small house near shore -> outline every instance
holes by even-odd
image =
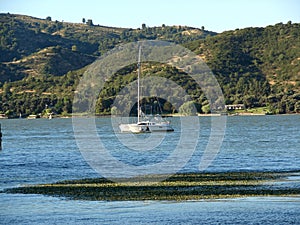
[[[241,110],[245,109],[245,105],[243,104],[233,104],[231,105],[225,105],[225,109],[229,111],[234,110]]]

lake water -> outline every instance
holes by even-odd
[[[299,210],[300,206],[300,197],[261,197],[178,202],[162,201],[111,202],[95,201],[75,201],[63,198],[38,195],[8,194],[0,192],[0,224],[139,224],[143,223],[164,224],[300,224]],[[0,153],[0,190],[29,184],[46,183],[69,179],[77,179],[103,176],[107,171],[100,175],[102,167],[98,167],[86,160],[85,152],[77,146],[78,136],[74,135],[72,119],[39,119],[35,120],[18,119],[14,120],[1,120],[3,137],[2,145],[3,149]],[[204,172],[245,171],[281,171],[300,170],[300,115],[288,116],[262,116],[228,117],[223,144],[213,159]],[[138,173],[143,173],[143,165],[152,165],[153,172],[164,170],[158,166],[160,162],[172,156],[172,152],[180,139],[181,131],[180,118],[170,118],[176,132],[165,134],[157,146],[151,147],[149,134],[143,134],[134,137],[135,141],[145,143],[150,149],[137,150],[125,147],[123,142],[133,137],[125,134],[117,134],[118,138],[114,135],[110,118],[97,118],[96,123],[97,136],[112,158],[116,158],[123,165],[130,165],[130,168],[137,168]],[[182,172],[197,172],[209,138],[211,128],[210,123],[211,117],[199,117],[200,127],[198,141],[195,151],[188,155],[184,155],[186,162],[182,168],[178,166],[181,162],[167,165],[172,169]],[[109,170],[113,173],[119,173],[114,163]],[[299,186],[299,179],[292,182]],[[122,171],[129,174],[133,171]],[[90,140],[87,133],[86,140]]]

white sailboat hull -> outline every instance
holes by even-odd
[[[175,130],[169,125],[171,124],[167,123],[148,123],[142,122],[142,123],[124,124],[120,124],[119,127],[122,133],[123,132],[138,133],[157,132],[171,132]]]

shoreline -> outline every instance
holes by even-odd
[[[222,114],[218,113],[214,114],[215,113],[209,114],[201,114],[193,115],[191,116],[206,117],[210,117],[229,116],[227,117],[236,116],[287,116],[300,115],[300,113],[280,114],[274,114],[258,113],[244,112],[241,112],[237,113],[232,113]],[[75,115],[70,114],[72,115],[56,115],[51,118],[54,119],[59,119],[85,118],[93,117],[100,118],[108,118],[116,116],[117,115],[79,115],[73,114]],[[163,114],[160,116],[165,117],[185,117],[188,115],[176,114],[178,113],[174,114]],[[21,119],[29,119],[25,117],[20,118],[18,117],[8,117],[6,118],[0,118],[0,122],[2,120]],[[39,119],[48,119],[49,121],[49,118],[45,117],[41,117],[37,118],[34,118],[34,120]]]
[[[13,194],[17,193],[26,194],[39,194],[67,198],[73,200],[108,201],[134,201],[155,200],[180,201],[210,199],[268,196],[300,196],[300,185],[297,183],[300,176],[300,171],[283,172],[233,172],[211,173],[182,173],[174,175],[161,182],[157,182],[161,177],[161,175],[151,175],[129,179],[123,179],[120,183],[115,183],[105,178],[92,178],[77,180],[68,180],[54,183],[46,184],[31,185],[6,189],[2,192]],[[297,185],[293,186],[286,186],[281,183],[285,181],[294,176],[296,180]]]

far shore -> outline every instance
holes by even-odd
[[[265,112],[254,112],[238,111],[236,112],[232,111],[234,112],[218,113],[210,113],[206,114],[202,113],[198,113],[193,115],[187,115],[178,113],[168,114],[161,114],[162,117],[181,117],[192,116],[205,117],[226,116],[266,116],[271,115],[275,116],[290,115],[300,115],[299,113],[279,114],[272,114]],[[53,116],[49,119],[61,118],[78,118],[83,117],[81,118],[88,117],[97,117],[101,118],[110,117],[123,117],[120,115],[100,114],[95,114],[75,113],[73,114],[68,114],[64,115],[58,114],[53,114]],[[0,122],[1,120],[10,119],[48,119],[50,118],[46,116],[38,116],[34,117],[34,115],[30,115],[29,117],[12,117],[4,116],[0,117]]]

